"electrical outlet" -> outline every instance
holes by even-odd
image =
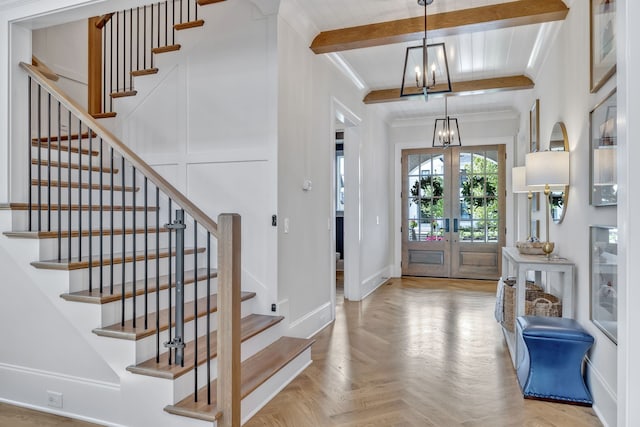
[[[63,406],[63,394],[58,392],[51,391],[47,391],[47,404],[49,407],[58,408],[62,408]]]

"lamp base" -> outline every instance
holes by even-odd
[[[550,258],[555,246],[554,242],[551,242],[547,241],[543,243],[542,249],[547,258]]]

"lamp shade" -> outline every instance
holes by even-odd
[[[526,184],[529,186],[543,186],[548,185],[551,187],[556,187],[569,185],[569,152],[551,151],[545,151],[541,152],[535,152],[527,154],[525,159],[526,177]]]
[[[526,166],[516,167],[512,168],[512,193],[527,193],[530,191],[528,186],[526,184]]]

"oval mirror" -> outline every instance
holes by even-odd
[[[566,210],[569,193],[569,186],[565,186],[564,188],[552,188],[552,191],[549,196],[550,212],[551,217],[554,223],[558,224],[561,223],[564,217]],[[549,151],[569,151],[569,146],[567,134],[565,126],[563,122],[557,122],[554,126],[551,135],[549,147]]]

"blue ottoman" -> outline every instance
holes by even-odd
[[[525,398],[529,398],[562,402],[588,406],[592,406],[592,397],[584,382],[582,371],[583,358],[593,343],[593,337],[582,328],[574,319],[550,317],[526,316],[517,318],[517,338],[522,346],[522,356],[517,367],[517,376]]]

